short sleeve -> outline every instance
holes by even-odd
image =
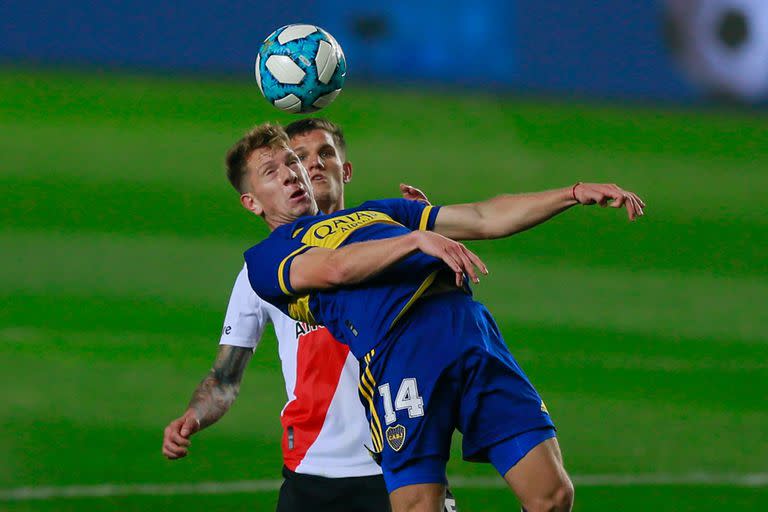
[[[428,205],[421,201],[403,199],[399,198],[381,200],[369,201],[360,206],[363,208],[374,208],[388,214],[394,220],[402,224],[412,230],[433,230],[435,222],[440,206]]]
[[[290,267],[295,257],[309,250],[311,246],[305,245],[298,239],[277,237],[274,233],[272,235],[244,253],[248,280],[253,291],[260,297],[276,306],[286,304],[295,293],[290,281]]]
[[[262,337],[266,324],[270,319],[267,304],[257,296],[252,289],[248,280],[247,271],[245,265],[237,277],[231,294],[225,317],[220,344],[249,348],[256,348]]]

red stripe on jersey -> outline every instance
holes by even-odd
[[[296,371],[296,381],[294,391],[295,399],[289,403],[283,412],[281,420],[283,431],[282,445],[284,462],[288,469],[295,471],[310,447],[318,437],[324,424],[327,412],[339,383],[340,376],[349,352],[349,348],[335,339],[324,327],[302,335],[298,340]],[[293,447],[289,446],[288,431],[291,427],[293,431]]]

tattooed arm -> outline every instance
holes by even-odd
[[[162,451],[164,456],[171,460],[181,458],[187,455],[191,435],[209,426],[217,421],[228,411],[238,394],[240,385],[245,368],[253,353],[253,349],[226,345],[221,345],[212,369],[198,386],[194,393],[186,411],[183,415],[170,423],[165,430]]]
[[[199,425],[199,429],[203,429],[217,421],[228,411],[238,394],[241,380],[246,366],[253,354],[253,349],[226,345],[221,345],[213,367],[211,371],[196,389],[188,406],[188,410],[192,410]]]

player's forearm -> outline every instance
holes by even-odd
[[[418,249],[418,242],[416,233],[386,239],[369,241],[351,244],[332,252],[329,256],[329,266],[334,269],[334,282],[329,284],[335,286],[357,284],[373,277],[412,253]]]
[[[222,385],[211,373],[203,380],[195,391],[192,398],[189,403],[188,408],[194,412],[194,416],[198,420],[201,429],[205,428],[216,422],[228,411],[235,400],[239,392],[239,385]]]
[[[468,240],[502,238],[529,229],[547,220],[578,203],[573,198],[570,187],[561,189],[527,194],[503,195],[481,202],[459,205],[452,205],[443,207],[436,218],[435,231],[454,240]]]
[[[192,410],[202,429],[218,421],[230,408],[238,395],[244,370],[253,352],[247,348],[221,345],[213,367],[210,372],[197,387],[187,408]]]
[[[479,212],[486,226],[486,238],[499,238],[511,235],[528,229],[548,220],[556,215],[577,204],[571,193],[571,187],[535,193],[500,196],[477,204]]]
[[[487,268],[479,258],[460,243],[430,231],[414,231],[404,235],[386,239],[355,243],[336,250],[321,248],[314,248],[296,257],[290,269],[291,284],[295,292],[332,288],[359,283],[371,278],[412,253],[418,251],[441,260],[456,274],[457,286],[462,286],[465,274],[477,283],[476,268],[487,275]]]

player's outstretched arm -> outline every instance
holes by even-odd
[[[461,286],[465,272],[474,282],[480,281],[475,270],[479,269],[481,273],[487,274],[487,268],[479,258],[462,244],[432,232],[417,231],[397,237],[356,243],[334,250],[322,248],[313,248],[296,257],[290,269],[290,279],[292,288],[297,292],[332,288],[364,282],[417,250],[441,259],[456,273],[457,286]]]
[[[434,231],[456,240],[470,240],[499,238],[511,235],[533,227],[578,204],[608,206],[615,208],[625,208],[630,222],[644,214],[645,203],[635,193],[624,190],[616,185],[608,184],[578,183],[570,187],[542,192],[500,196],[481,202],[456,205],[443,206],[436,217]]]
[[[162,452],[164,456],[171,460],[181,458],[187,455],[190,444],[190,436],[216,422],[227,412],[238,395],[240,385],[245,368],[253,353],[253,349],[249,348],[226,345],[221,344],[214,365],[210,372],[197,387],[185,413],[180,417],[174,420],[165,428]]]

